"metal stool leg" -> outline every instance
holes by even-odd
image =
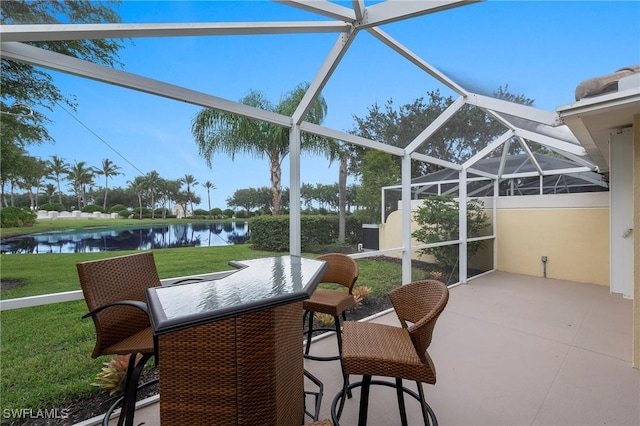
[[[310,348],[313,330],[314,311],[305,311],[304,315],[308,315],[308,325],[307,338],[305,350],[305,355],[309,355]]]

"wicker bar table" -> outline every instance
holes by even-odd
[[[152,288],[147,293],[151,321],[157,340],[160,377],[160,416],[162,426],[185,425],[301,425],[303,419],[304,409],[303,340],[302,301],[313,293],[325,267],[325,262],[295,255],[231,262],[238,270],[214,275],[214,279]]]

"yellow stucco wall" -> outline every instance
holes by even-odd
[[[640,114],[634,116],[633,135],[634,133],[634,300],[633,311],[634,325],[633,364],[635,368],[640,368]]]
[[[543,264],[540,256],[547,256],[547,277],[552,278],[603,285],[609,285],[609,208],[577,208],[555,209],[497,209],[498,225],[497,242],[498,246],[498,270],[528,275],[543,276]]]
[[[497,213],[497,269],[508,272],[537,276],[543,276],[542,254],[547,256],[547,277],[609,286],[609,222],[608,193],[582,194],[554,196],[500,197]],[[386,224],[380,225],[380,249],[387,249],[401,246],[401,211],[394,211],[388,218]],[[484,253],[478,253],[468,266],[482,269],[491,269],[492,255],[490,243]],[[592,204],[597,207],[576,207],[585,204],[585,199],[597,198],[595,202],[587,200],[586,205]],[[517,208],[501,207],[501,204],[513,205],[515,200]],[[525,207],[528,201],[532,199],[535,206]],[[541,203],[555,207],[540,207]],[[412,222],[412,232],[417,225]],[[418,245],[415,239],[411,244]]]

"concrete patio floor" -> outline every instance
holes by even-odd
[[[640,425],[640,371],[631,367],[632,337],[632,301],[610,293],[607,287],[498,272],[494,272],[451,289],[449,303],[437,324],[429,352],[436,366],[438,381],[435,386],[424,385],[426,396],[441,425]],[[394,389],[374,385],[371,390],[369,410],[369,425],[387,426],[400,424]],[[328,418],[331,401],[342,385],[339,361],[323,362],[305,360],[305,367],[324,383],[321,418]],[[138,410],[134,424],[159,425],[159,404],[155,403]],[[357,425],[359,390],[355,390],[353,399],[348,400],[340,424]],[[313,342],[312,349],[316,354],[331,353],[337,350],[334,336]],[[418,404],[410,398],[406,398],[410,424],[421,424]],[[395,313],[377,317],[373,321],[398,325]]]

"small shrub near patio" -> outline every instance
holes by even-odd
[[[14,227],[20,227],[29,226],[34,224],[37,216],[36,213],[28,209],[21,208],[17,207],[5,207],[0,210],[0,223],[1,227],[5,228]]]
[[[104,362],[102,370],[96,375],[95,382],[91,383],[92,386],[98,387],[109,392],[109,396],[122,393],[124,390],[125,381],[130,357],[130,355],[114,355],[109,362]],[[141,358],[141,354],[137,354],[137,361]]]
[[[422,243],[434,243],[459,239],[459,202],[452,196],[437,196],[433,195],[423,200],[423,204],[416,210],[414,220],[421,227],[413,232],[412,236]],[[484,210],[484,206],[481,200],[470,198],[467,202],[467,235],[472,236],[478,236],[485,227],[489,226],[489,219]],[[453,245],[421,249],[424,254],[433,255],[440,266],[449,269],[454,268],[458,260],[458,247]],[[467,242],[468,257],[471,257],[485,245],[484,241]]]

